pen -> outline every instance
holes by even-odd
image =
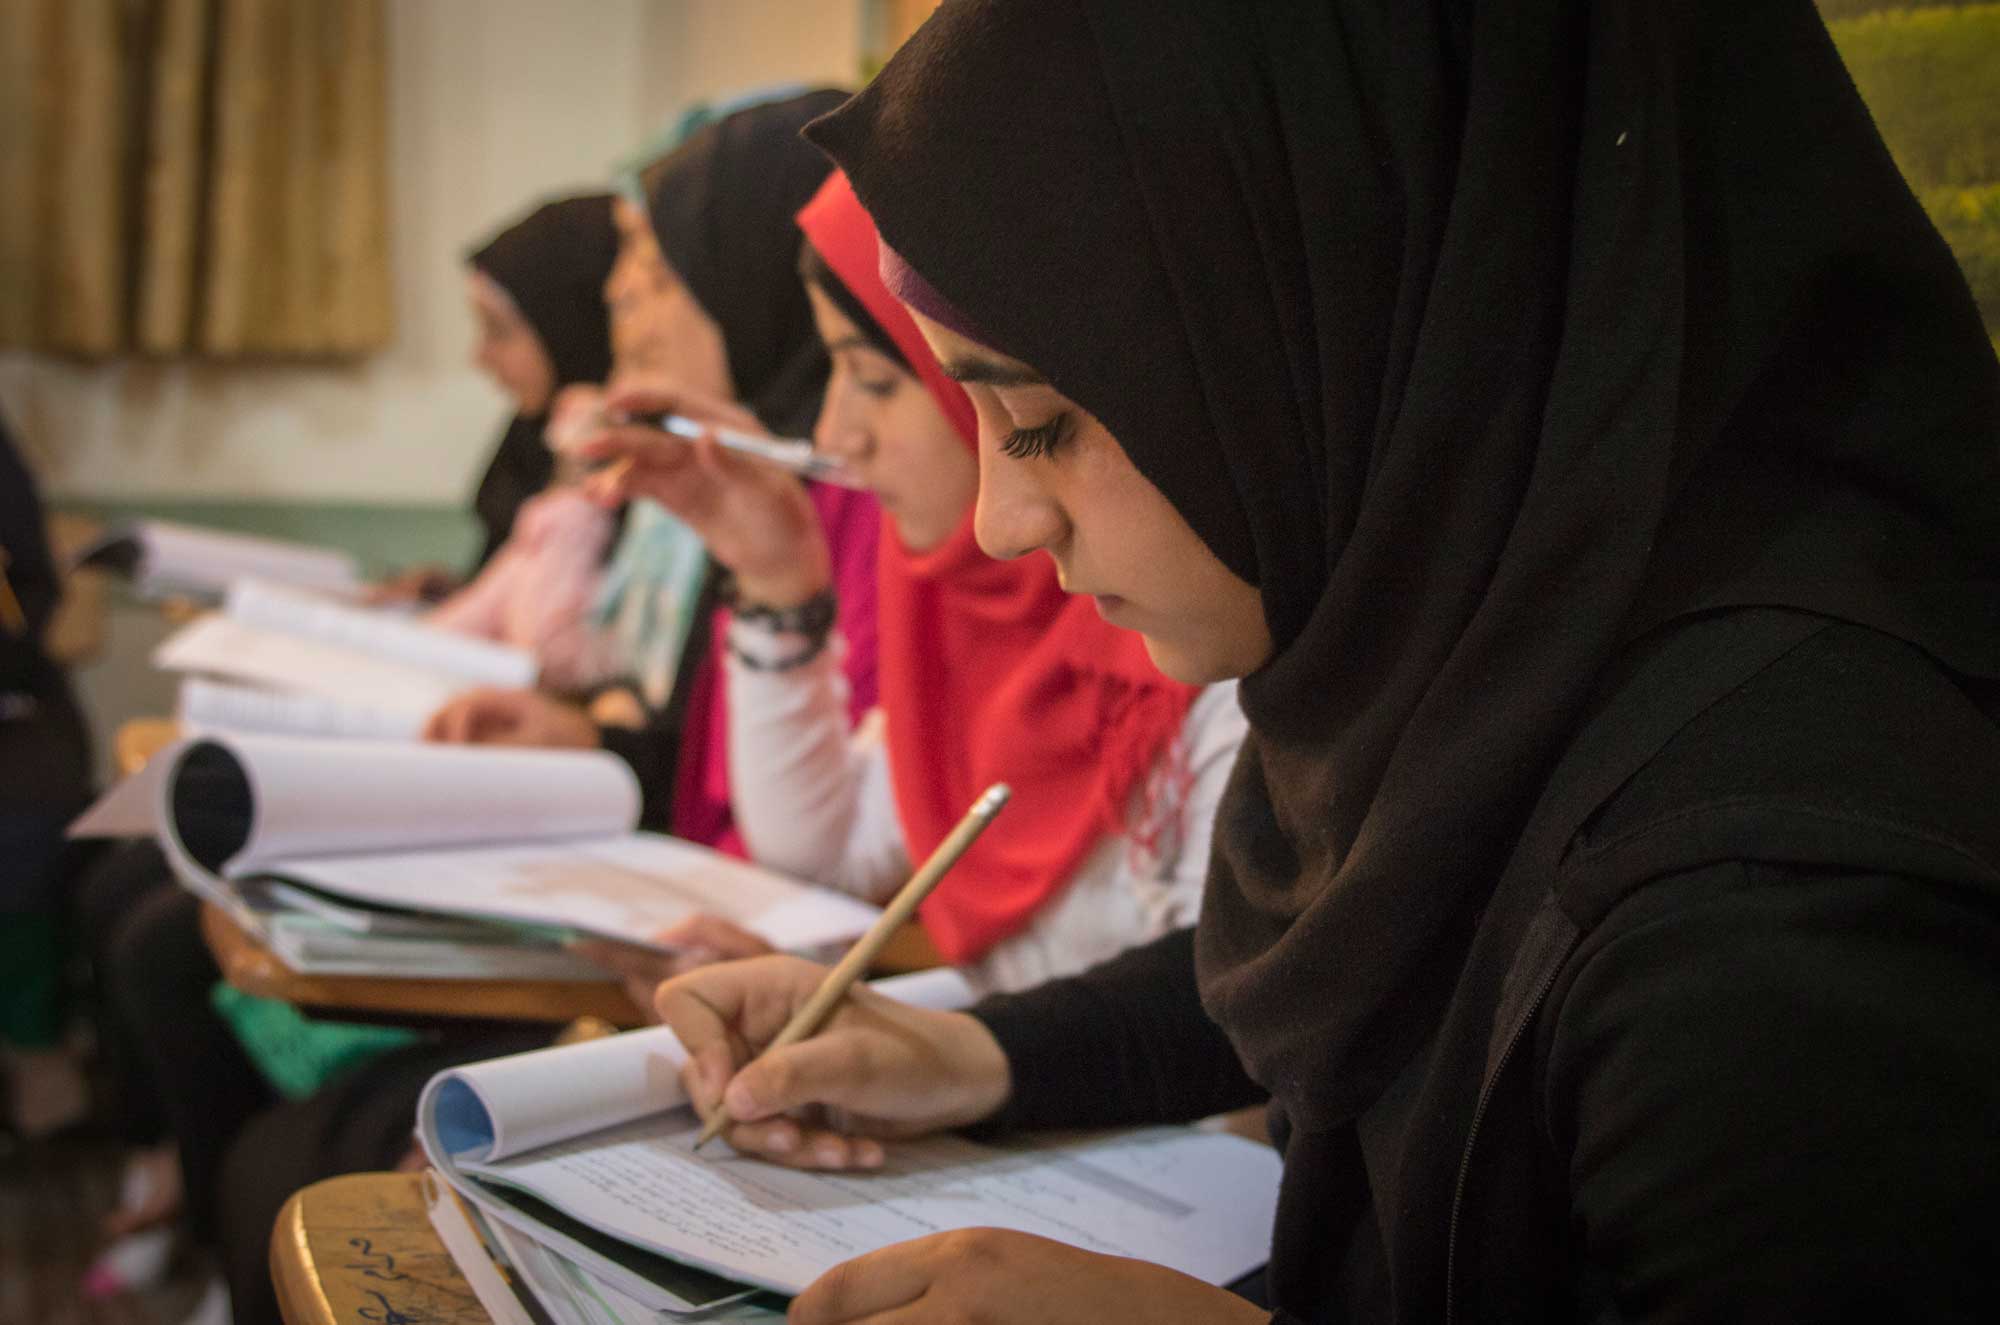
[[[837,459],[815,450],[811,442],[803,440],[770,438],[724,427],[709,427],[681,415],[655,412],[626,415],[618,421],[628,425],[652,428],[689,440],[712,434],[725,449],[773,463],[801,476],[850,488],[861,489],[867,486]]]
[[[786,1047],[816,1033],[832,1010],[863,975],[896,930],[900,928],[1004,806],[1012,793],[1006,783],[996,783],[987,789],[905,885],[898,892],[875,923],[854,945],[761,1053]],[[719,1104],[692,1147],[697,1150],[719,1133],[729,1120],[727,1110]]]

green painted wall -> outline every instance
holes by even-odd
[[[408,565],[430,562],[463,568],[478,548],[478,531],[470,511],[462,506],[391,506],[355,503],[291,503],[240,501],[151,500],[128,502],[92,501],[59,501],[56,506],[111,523],[130,518],[154,518],[347,549],[358,557],[369,574],[377,575]]]
[[[1821,0],[1830,31],[1891,152],[1961,264],[1996,343],[2000,343],[2000,2],[1885,5],[1878,0]]]

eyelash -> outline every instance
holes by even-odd
[[[1023,460],[1051,454],[1061,441],[1069,418],[1068,414],[1058,414],[1045,423],[1032,428],[1016,428],[1002,441],[1001,450],[1010,457]]]

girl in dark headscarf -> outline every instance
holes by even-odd
[[[481,482],[474,504],[488,538],[473,576],[428,614],[429,624],[526,649],[535,657],[541,686],[562,693],[584,693],[612,677],[616,669],[612,648],[590,613],[616,523],[567,483],[557,483],[557,465],[545,439],[564,404],[596,390],[612,370],[611,337],[604,311],[604,293],[618,248],[610,194],[596,194],[545,203],[469,255],[468,293],[478,324],[474,362],[514,400],[518,412]]]
[[[1191,1117],[1269,1093],[1286,1165],[1267,1288],[1281,1320],[1978,1318],[2000,1293],[1989,1240],[2000,1094],[2000,692],[2000,371],[1954,262],[1897,175],[1808,0],[1649,6],[949,0],[865,93],[815,129],[881,227],[888,276],[980,413],[982,542],[995,554],[1043,549],[1181,679],[1239,673],[1252,732],[1224,805],[1200,930],[965,1017],[897,1013],[889,1036],[862,1018],[739,1073],[724,1031],[810,987],[812,968],[778,961],[686,977],[661,993],[704,1105],[725,1095],[739,1149],[787,1133],[770,1115],[821,1103],[900,1135],[929,1124],[1080,1125]],[[1238,1302],[1168,1273],[993,1232],[904,1244],[847,1267],[794,1303],[794,1319],[1263,1319]],[[877,1158],[877,1145],[821,1132],[775,1157],[832,1164]]]
[[[512,224],[469,254],[468,294],[479,326],[474,361],[512,397],[517,410],[478,485],[473,503],[484,537],[475,570],[505,542],[520,505],[548,485],[555,465],[544,438],[554,397],[567,385],[603,383],[611,368],[610,336],[602,309],[602,290],[617,250],[609,194],[591,194],[550,201]]]
[[[473,363],[511,398],[516,410],[478,483],[472,504],[482,537],[478,555],[463,578],[438,567],[415,567],[389,580],[379,593],[383,598],[439,598],[486,565],[507,539],[520,506],[549,485],[555,464],[544,438],[555,397],[568,385],[602,382],[611,370],[610,337],[602,313],[601,292],[617,249],[609,194],[592,194],[549,200],[467,253],[467,296],[476,324]]]
[[[826,159],[798,138],[804,123],[843,102],[845,94],[824,89],[751,106],[714,121],[641,173],[644,213],[619,200],[620,254],[607,289],[620,384],[664,381],[747,412],[753,425],[794,436],[812,427],[829,368],[795,271],[800,239],[792,218],[830,172]],[[707,564],[698,539],[684,530],[686,548],[675,548],[664,516],[639,504],[626,539],[658,532],[668,554],[695,558],[693,624],[657,694],[643,657],[636,677],[650,713],[642,729],[598,726],[581,710],[532,691],[476,691],[459,698],[431,719],[432,738],[530,744],[603,745],[631,763],[648,798],[648,819],[692,840],[740,851],[729,806],[726,707],[713,585],[703,592]],[[811,497],[827,531],[842,592],[839,624],[849,647],[844,663],[854,713],[864,712],[876,702],[874,561],[879,511],[868,494],[815,484]],[[621,548],[610,569],[618,575],[627,548]]]
[[[1107,625],[1089,602],[1065,595],[1046,560],[998,562],[979,551],[971,524],[977,481],[973,408],[964,390],[945,378],[912,319],[879,279],[876,234],[844,178],[835,173],[798,216],[807,243],[800,263],[822,339],[836,363],[814,431],[816,445],[877,496],[884,512],[875,578],[879,595],[880,713],[859,725],[849,715],[829,608],[837,599],[825,537],[798,481],[770,466],[636,430],[609,430],[584,453],[628,459],[626,488],[682,513],[734,578],[736,605],[727,626],[730,747],[737,821],[755,860],[881,902],[945,839],[967,804],[997,780],[1015,788],[1005,821],[983,834],[918,912],[925,937],[979,989],[1021,989],[1083,968],[1192,921],[1207,860],[1208,832],[1244,726],[1233,683],[1204,689],[1173,684],[1151,666],[1141,639]],[[772,951],[760,938],[705,916],[660,938],[737,957]],[[638,402],[644,408],[700,412],[701,402],[667,391]]]

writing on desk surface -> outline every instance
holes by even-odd
[[[362,1307],[357,1310],[358,1317],[375,1325],[420,1325],[419,1319],[403,1312],[394,1307],[383,1294],[375,1290],[369,1290],[369,1295],[377,1300],[379,1307]]]
[[[362,1259],[343,1268],[357,1272],[368,1278],[389,1281],[408,1279],[408,1275],[396,1270],[394,1254],[384,1251],[374,1251],[372,1239],[358,1236],[348,1239],[348,1245],[356,1250]]]

